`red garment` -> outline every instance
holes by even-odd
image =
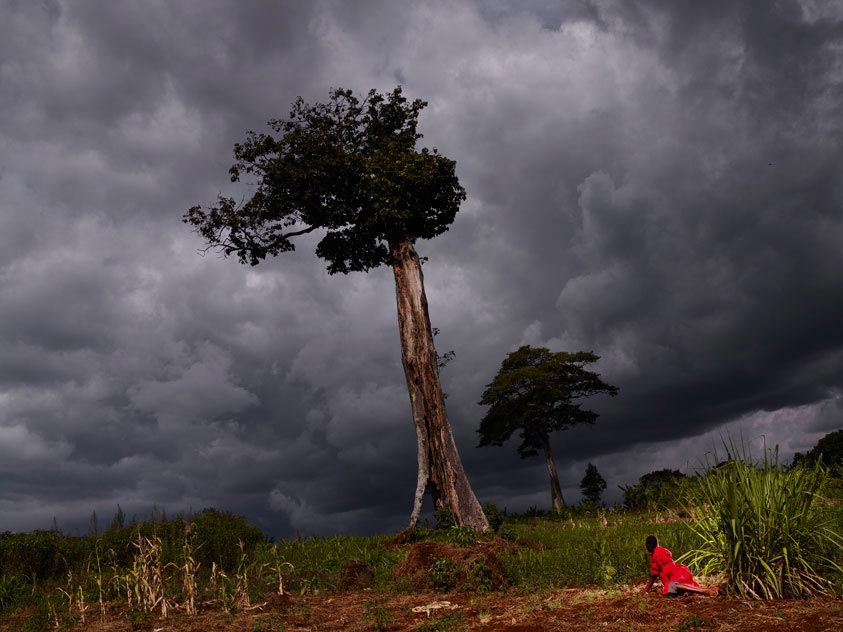
[[[695,581],[691,572],[685,565],[679,564],[673,561],[671,552],[665,548],[657,545],[650,557],[650,574],[658,576],[661,580],[663,585],[663,590],[661,594],[664,595],[668,593],[670,582],[676,582],[699,586]]]

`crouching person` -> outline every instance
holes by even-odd
[[[656,579],[660,579],[663,585],[662,596],[676,596],[682,592],[689,592],[710,595],[716,595],[718,591],[716,586],[708,588],[701,587],[694,579],[690,570],[687,566],[674,562],[671,552],[666,548],[659,546],[656,536],[651,535],[646,538],[645,544],[650,556],[650,578],[648,584],[642,589],[642,593],[650,592]]]

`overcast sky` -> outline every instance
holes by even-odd
[[[288,112],[293,99],[325,100],[331,88],[403,90],[430,103],[420,116],[421,143],[453,159],[468,196],[449,233],[419,244],[438,349],[457,353],[442,374],[451,420],[465,466],[479,499],[513,510],[551,506],[544,459],[519,460],[515,444],[478,450],[479,398],[507,353],[524,344],[597,352],[602,377],[621,388],[619,397],[593,400],[598,424],[559,433],[552,440],[567,501],[576,502],[587,462],[594,462],[609,484],[608,501],[644,473],[664,467],[692,471],[726,432],[779,447],[786,460],[843,424],[843,3],[833,0],[568,0],[408,1],[0,0],[0,531],[50,528],[54,515],[65,532],[86,532],[92,510],[106,524],[118,505],[141,518],[155,505],[171,513],[213,507],[243,514],[270,535],[387,532],[406,526],[415,485],[415,439],[400,354],[391,270],[329,276],[308,235],[295,250],[254,268],[198,251],[204,244],[180,219],[187,208],[234,192],[227,176],[234,143]]]

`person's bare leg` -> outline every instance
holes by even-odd
[[[677,583],[676,588],[680,590],[713,596],[718,595],[718,590],[717,586],[707,587],[700,587],[682,583]]]

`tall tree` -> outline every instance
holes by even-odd
[[[486,387],[479,404],[490,406],[479,427],[480,447],[488,445],[501,446],[517,431],[521,442],[517,450],[522,459],[532,457],[542,451],[545,456],[550,477],[552,502],[555,510],[560,511],[565,505],[549,440],[550,433],[584,423],[593,424],[598,417],[593,411],[585,410],[574,400],[599,394],[617,395],[618,388],[602,381],[598,374],[585,369],[584,365],[597,361],[599,357],[589,352],[550,352],[547,348],[522,347],[506,356],[494,380]]]
[[[238,257],[241,263],[257,264],[268,256],[295,250],[292,238],[316,231],[323,234],[315,253],[327,261],[329,274],[365,271],[387,263],[394,272],[402,359],[417,437],[419,470],[410,526],[417,524],[425,491],[431,493],[436,507],[450,509],[460,523],[484,530],[489,526],[466,476],[455,445],[442,394],[420,260],[414,246],[417,239],[431,239],[447,230],[466,195],[455,173],[455,162],[428,148],[416,149],[418,113],[427,105],[423,100],[408,102],[399,86],[387,95],[372,90],[362,102],[346,89],[333,90],[327,103],[307,104],[299,97],[287,118],[268,122],[275,135],[250,132],[244,143],[234,145],[235,164],[229,170],[234,183],[244,174],[256,180],[253,196],[240,204],[222,195],[211,208],[193,207],[183,217],[207,240],[209,247]]]
[[[599,472],[596,466],[589,462],[586,468],[585,474],[580,484],[580,488],[584,499],[596,505],[600,503],[602,494],[608,485],[605,480]]]

